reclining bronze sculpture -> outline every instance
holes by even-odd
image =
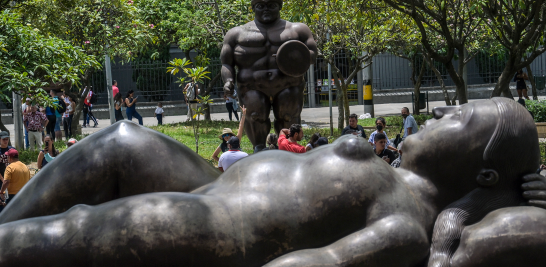
[[[150,156],[137,153],[142,147],[117,147],[116,143],[121,127],[130,136],[142,136],[144,128],[128,122],[120,122],[83,140],[62,154],[29,182],[0,216],[0,265],[109,266],[276,266],[425,266],[472,266],[478,262],[484,266],[490,263],[506,266],[509,260],[499,261],[497,257],[514,259],[514,254],[506,253],[527,248],[528,258],[518,257],[518,262],[526,266],[542,266],[546,257],[541,252],[544,244],[546,211],[536,207],[516,207],[524,202],[521,188],[522,178],[527,174],[526,195],[532,199],[541,199],[532,193],[546,190],[542,177],[532,175],[539,163],[538,138],[534,124],[527,111],[512,100],[498,98],[491,100],[478,101],[458,107],[438,108],[434,110],[434,119],[427,122],[425,129],[406,139],[402,168],[394,169],[374,155],[366,140],[355,137],[342,137],[331,145],[324,146],[302,155],[281,151],[272,151],[255,154],[236,163],[216,180],[189,193],[153,193],[128,196],[93,206],[77,205],[63,213],[42,217],[23,216],[6,220],[9,211],[28,206],[32,207],[42,201],[51,206],[59,205],[53,194],[49,199],[31,197],[38,193],[36,184],[58,192],[69,191],[78,181],[78,177],[63,175],[59,167],[68,159],[81,160],[88,157],[90,166],[98,157],[80,153],[84,148],[101,140],[111,140],[111,146],[155,162]],[[162,146],[164,155],[176,154],[180,161],[176,166],[182,171],[200,160],[194,152]],[[173,177],[165,177],[164,188],[169,188],[169,183],[183,183],[191,173],[180,173]],[[100,190],[101,180],[118,179],[109,176],[102,179],[84,180],[89,190]],[[217,172],[201,171],[202,180],[216,179]],[[133,192],[153,192],[148,184],[137,190],[138,183],[133,183]],[[170,143],[169,138],[152,132],[157,143]],[[126,158],[113,158],[109,160],[114,167]],[[35,209],[48,211],[56,209],[43,204]],[[74,204],[80,196],[72,195],[74,200],[64,199]],[[517,148],[526,151],[525,155],[514,153]],[[452,214],[467,213],[460,219]],[[507,221],[512,228],[501,228]],[[527,234],[530,238],[521,238],[521,233]],[[489,249],[494,238],[495,249]],[[471,251],[480,251],[481,255],[474,255]],[[124,190],[120,183],[119,192]]]

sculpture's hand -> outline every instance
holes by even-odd
[[[234,83],[231,81],[229,81],[224,84],[224,93],[227,95],[231,95],[229,96],[233,95],[234,89]]]
[[[522,188],[524,191],[523,195],[528,201],[529,205],[538,207],[546,209],[546,177],[539,174],[530,174],[524,176],[523,179],[524,183],[522,184]]]

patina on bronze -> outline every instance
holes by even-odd
[[[403,167],[395,170],[375,155],[365,140],[351,136],[342,137],[331,145],[321,147],[302,155],[281,151],[271,151],[250,156],[234,164],[215,181],[189,193],[153,193],[126,197],[95,206],[77,205],[62,214],[26,219],[0,225],[0,266],[52,265],[57,266],[261,266],[345,266],[421,266],[427,263],[434,226],[434,242],[461,240],[461,245],[447,263],[456,266],[475,266],[466,260],[472,251],[483,251],[485,262],[501,251],[518,251],[519,247],[527,247],[536,263],[522,258],[523,266],[541,266],[546,256],[542,253],[544,226],[546,211],[538,208],[517,206],[524,201],[520,191],[521,176],[534,172],[539,163],[538,140],[535,126],[528,112],[514,101],[502,98],[475,102],[459,107],[438,108],[434,110],[434,119],[427,122],[425,129],[405,139]],[[455,208],[470,214],[473,222],[452,220],[454,230],[439,231],[439,226],[448,224],[449,217],[440,215],[436,227],[434,223],[440,212],[450,212]],[[58,183],[48,177],[40,176],[44,186],[53,190],[69,190],[71,183]],[[182,162],[196,160],[199,156],[189,150],[180,150],[177,156]],[[544,180],[534,181],[527,178],[527,182],[540,182],[539,186],[526,184],[526,190],[545,190]],[[86,182],[89,190],[99,190],[100,178]],[[144,128],[137,126],[125,129],[130,136],[138,135]],[[503,153],[514,144],[527,153]],[[523,239],[519,233],[537,233],[537,238]],[[64,162],[54,160],[50,168],[60,169]],[[431,262],[437,262],[437,251],[433,245]],[[86,138],[90,142],[99,142],[98,134]],[[503,223],[512,220],[512,228],[506,228]],[[489,249],[496,236],[495,247],[503,250]],[[159,142],[169,141],[152,136],[150,138]],[[56,206],[56,199],[43,200]],[[466,238],[473,234],[479,235],[480,239]],[[499,196],[505,196],[508,201],[498,201]],[[508,266],[497,260],[495,266]],[[113,143],[112,149],[123,149],[119,147]],[[179,179],[184,180],[186,176],[179,174]],[[515,222],[526,227],[519,229]],[[166,183],[174,181],[166,176]],[[147,157],[141,153],[134,157]],[[60,185],[56,189],[48,184]],[[71,178],[60,176],[60,180]]]
[[[237,81],[239,101],[247,108],[248,117],[245,126],[245,132],[258,151],[265,147],[265,140],[271,129],[271,123],[269,116],[272,107],[275,118],[274,126],[277,133],[283,128],[287,128],[294,123],[300,123],[300,116],[303,105],[304,80],[303,75],[310,65],[316,61],[317,47],[310,30],[306,25],[299,23],[293,23],[280,19],[280,11],[282,7],[282,0],[253,0],[252,5],[256,20],[229,30],[225,37],[221,53],[222,69],[222,78],[225,83],[224,90],[226,94],[233,94],[235,80]],[[284,45],[288,46],[287,49],[279,49]],[[234,67],[238,69],[237,74]]]

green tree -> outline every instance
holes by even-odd
[[[44,37],[38,29],[22,24],[18,15],[6,10],[0,14],[0,99],[5,102],[9,102],[13,91],[23,96],[32,96],[34,104],[49,106],[54,105],[43,88],[54,86],[73,85],[79,85],[81,75],[90,69],[100,67],[94,56],[87,55],[81,48],[55,37]],[[7,130],[0,119],[0,129]]]
[[[154,31],[155,25],[145,23],[140,17],[139,11],[134,5],[132,0],[75,0],[69,1],[47,0],[34,0],[26,2],[27,8],[16,10],[23,14],[28,22],[41,31],[44,35],[54,36],[67,41],[75,46],[81,46],[87,55],[91,55],[102,60],[107,53],[112,58],[116,57],[126,60],[133,58],[139,53],[147,49],[147,45],[154,42]],[[81,76],[82,86],[71,87],[77,92],[77,104],[74,119],[78,122],[83,106],[83,96],[87,95],[90,76],[94,70],[88,69]],[[73,130],[76,131],[77,123],[73,123]]]

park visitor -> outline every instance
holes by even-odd
[[[528,97],[527,90],[528,92],[525,80],[529,80],[529,78],[527,74],[522,71],[524,70],[521,69],[519,70],[518,70],[514,78],[514,82],[516,82],[516,87],[519,99],[522,99],[522,95],[525,99],[529,100],[530,98]]]
[[[6,168],[2,186],[0,190],[0,198],[5,205],[0,205],[0,212],[3,210],[4,206],[8,204],[30,179],[30,172],[27,166],[23,163],[19,161],[18,150],[12,148],[3,154],[7,156],[9,164],[10,165]],[[5,197],[7,191],[8,198]]]
[[[303,132],[301,124],[292,124],[290,129],[282,129],[279,134],[278,144],[279,146],[279,150],[283,150],[292,152],[297,153],[305,153],[307,149],[303,146],[298,144],[297,142],[302,140],[303,136]]]
[[[45,114],[49,122],[46,127],[46,134],[53,136],[55,135],[56,117],[55,113],[55,109],[52,107],[45,107]],[[50,90],[50,94],[52,98],[54,95],[54,94],[53,90]],[[55,99],[54,102],[55,104]]]
[[[119,92],[119,88],[117,86],[117,81],[115,80],[113,80],[113,84],[112,87],[113,95],[111,96],[115,97]]]
[[[387,148],[387,138],[385,134],[383,133],[379,133],[375,135],[374,143],[375,141],[374,151],[377,156],[381,158],[389,164],[395,160],[395,156],[393,152],[388,149]]]
[[[185,121],[193,120],[194,112],[197,108],[197,97],[200,93],[199,87],[197,83],[195,83],[193,77],[191,82],[187,84],[183,90],[184,95],[188,110],[187,115],[187,120]]]
[[[403,107],[401,112],[402,114],[403,120],[404,134],[402,139],[404,140],[409,135],[417,133],[419,129],[418,127],[419,127],[412,115],[409,113],[409,109],[407,107]]]
[[[241,151],[240,144],[240,140],[237,136],[232,136],[227,143],[229,148],[229,150],[221,155],[218,165],[218,169],[223,172],[227,170],[230,166],[239,160],[243,158],[248,156],[248,154],[244,152]]]
[[[123,102],[121,93],[118,92],[114,97],[115,111],[115,116],[116,122],[124,119],[123,115],[122,114],[122,106]]]
[[[238,104],[236,98],[236,91],[233,95],[225,94],[224,93],[224,98],[226,101],[226,108],[227,108],[230,121],[232,121],[232,113],[234,113],[236,119],[239,120],[239,118],[237,112],[238,108]]]
[[[308,143],[305,148],[306,148],[306,152],[311,150],[316,147],[315,146],[316,142],[318,141],[321,136],[320,133],[317,132],[312,135]]]
[[[89,124],[90,119],[92,119],[94,123],[93,127],[97,127],[98,123],[97,119],[95,117],[92,112],[92,105],[97,101],[96,99],[97,97],[92,90],[92,88],[91,87],[87,95],[84,100],[83,115],[83,119],[84,121],[82,127],[87,127]]]
[[[55,107],[54,110],[55,116],[56,118],[54,130],[55,131],[55,135],[53,136],[53,140],[62,140],[62,135],[61,126],[63,118],[63,114],[65,113],[66,109],[66,105],[61,91],[55,90],[50,90],[51,94],[54,100]]]
[[[272,150],[277,150],[278,148],[278,143],[277,145],[278,137],[275,133],[269,133],[266,139],[266,147],[261,151]]]
[[[43,168],[56,157],[59,153],[59,151],[55,149],[54,143],[49,135],[46,135],[44,139],[45,146],[43,150],[41,150],[38,156],[37,160],[38,168],[39,170]]]
[[[0,132],[0,182],[3,181],[3,178],[6,168],[9,164],[8,157],[5,153],[15,147],[9,146],[9,139],[10,141],[9,133],[5,131],[1,131],[3,132]]]
[[[219,139],[223,140],[222,141],[222,142],[217,148],[214,152],[212,156],[213,159],[218,162],[219,160],[219,156],[220,152],[224,153],[229,150],[228,147],[227,143],[230,139],[231,137],[235,136],[230,128],[224,128],[221,135],[219,135]],[[242,108],[242,116],[239,124],[239,128],[237,133],[237,137],[240,141],[241,140],[244,130],[244,126],[246,114],[246,109],[244,105],[240,108]]]
[[[78,142],[75,138],[72,138],[68,140],[66,144],[68,150],[68,148],[69,148]]]
[[[355,135],[359,137],[367,138],[365,133],[363,127],[357,124],[358,122],[358,116],[354,113],[349,116],[349,125],[344,128],[341,135],[351,134]]]
[[[126,96],[125,102],[127,119],[131,121],[132,121],[133,116],[134,117],[138,120],[140,125],[143,125],[143,121],[142,117],[136,110],[136,104],[138,97],[134,97],[134,90],[129,90]]]
[[[158,102],[158,105],[155,111],[155,113],[158,123],[158,125],[162,125],[162,121],[164,116],[164,111],[162,107],[162,103],[160,102]]]
[[[401,164],[402,154],[403,154],[402,150],[403,142],[401,142],[398,146],[398,151],[399,155],[391,164],[391,166],[395,168],[399,168]]]
[[[387,148],[391,150],[396,151],[396,147],[395,149],[391,144],[390,140],[389,140],[385,131],[386,125],[386,120],[382,117],[378,117],[376,120],[376,128],[377,130],[372,133],[368,141],[372,147],[375,145],[375,136],[380,133],[384,134],[386,138],[386,144]]]
[[[66,106],[66,110],[63,114],[62,121],[63,126],[66,140],[70,139],[72,136],[72,121],[75,109],[75,103],[72,96],[69,95],[65,93],[64,98],[64,99]]]
[[[48,119],[47,119],[46,115],[41,112],[37,111],[38,106],[31,106],[31,111],[24,116],[24,123],[23,125],[27,130],[29,134],[29,141],[31,150],[34,150],[36,146],[40,149],[42,145],[42,136],[43,130],[49,123]]]
[[[24,121],[24,116],[28,113],[30,113],[31,102],[31,98],[26,98],[26,99],[25,103],[22,104],[22,108],[23,122],[26,124]],[[25,126],[24,132],[25,136],[25,146],[28,150],[30,147],[28,131]]]
[[[315,144],[315,148],[325,145],[329,144],[329,142],[328,138],[324,137],[320,137]]]

